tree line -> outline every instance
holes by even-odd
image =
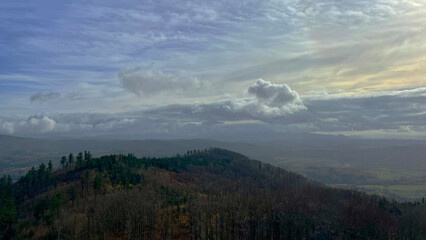
[[[237,153],[219,149],[191,150],[185,154],[161,158],[138,158],[132,154],[95,157],[88,151],[60,158],[60,169],[54,171],[51,162],[33,168],[14,184],[7,176],[0,179],[1,203],[1,225],[2,239],[29,239],[33,238],[58,239],[334,239],[426,239],[426,206],[423,202],[401,203],[355,191],[331,188],[309,180],[299,175],[259,161],[251,160]]]

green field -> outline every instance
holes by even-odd
[[[377,194],[395,198],[410,200],[419,200],[426,196],[426,184],[421,185],[362,185],[356,186],[357,189],[365,192]]]
[[[383,180],[405,180],[403,179],[409,180],[420,179],[425,177],[426,175],[425,171],[415,170],[399,169],[379,168],[377,169],[365,169],[365,172],[376,175],[377,178]]]
[[[302,159],[284,159],[276,160],[276,164],[285,168],[303,175],[311,179],[327,184],[331,186],[356,189],[372,194],[382,195],[392,199],[418,201],[426,196],[426,172],[421,170],[409,169],[381,168],[370,168],[338,167],[334,167],[332,163],[324,161],[318,161],[316,162],[311,159]]]

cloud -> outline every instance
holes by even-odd
[[[144,116],[151,117],[155,119],[173,119],[178,122],[185,123],[201,123],[199,129],[212,127],[217,131],[223,127],[232,123],[232,127],[247,126],[247,121],[253,120],[260,121],[256,124],[250,124],[250,128],[246,128],[248,132],[257,130],[251,128],[273,129],[278,132],[282,131],[311,132],[363,131],[371,130],[397,132],[406,132],[408,128],[413,135],[422,133],[426,127],[426,88],[419,88],[404,90],[388,91],[359,95],[344,95],[329,93],[322,89],[321,93],[313,92],[306,96],[301,97],[284,84],[273,84],[264,80],[259,80],[249,88],[249,98],[237,98],[201,104],[172,105],[143,112]],[[227,128],[230,136],[233,132]],[[268,133],[274,135],[273,130]]]
[[[306,108],[303,104],[297,92],[293,90],[286,84],[274,84],[268,81],[262,79],[258,79],[255,84],[249,87],[248,93],[255,97],[255,101],[264,109],[264,112],[268,112],[278,116],[299,111],[302,110],[306,110]]]
[[[40,92],[30,96],[30,98],[29,99],[31,103],[36,102],[38,102],[43,103],[48,101],[57,100],[61,98],[61,94],[57,92],[42,93]]]
[[[77,137],[98,136],[116,138],[198,138],[243,139],[263,139],[279,137],[288,132],[320,132],[324,133],[343,132],[388,133],[408,134],[412,136],[423,135],[426,128],[426,88],[421,88],[391,91],[360,95],[314,94],[307,96],[300,96],[284,84],[275,84],[263,80],[259,80],[247,87],[247,96],[239,98],[235,97],[223,100],[189,104],[176,104],[139,111],[115,113],[68,113],[31,116],[27,118],[15,117],[0,117],[0,133],[7,134],[30,135],[36,133],[47,136],[54,135]]]
[[[138,95],[152,95],[157,93],[166,92],[180,92],[188,90],[195,90],[201,87],[201,83],[198,79],[194,77],[190,77],[180,76],[179,73],[168,73],[164,72],[157,68],[155,64],[151,64],[146,67],[138,67],[125,70],[121,71],[118,75],[124,87],[134,93]]]
[[[284,117],[306,109],[296,91],[291,90],[289,86],[285,84],[275,84],[259,79],[247,89],[248,97],[240,98],[233,98],[211,102],[198,104],[177,104],[146,111],[148,114],[159,115],[168,115],[172,118],[194,118],[201,121],[228,121],[251,120],[258,120],[267,122],[275,118]]]
[[[51,118],[47,116],[41,115],[35,115],[29,117],[26,119],[19,117],[0,117],[0,133],[9,134],[21,134],[42,133],[47,133],[52,132],[56,130],[57,122]]]
[[[14,132],[14,123],[12,122],[6,121],[8,120],[2,119],[0,117],[0,133],[7,134],[13,134]]]
[[[408,0],[371,1],[329,0],[307,1],[256,0],[252,1],[179,1],[172,3],[152,1],[142,5],[131,2],[120,4],[107,0],[101,6],[85,1],[62,2],[47,8],[31,3],[10,2],[0,8],[0,20],[3,24],[0,40],[2,68],[7,74],[0,75],[0,112],[5,115],[0,121],[0,130],[4,133],[30,133],[45,129],[44,133],[94,134],[98,132],[113,135],[123,132],[132,135],[135,128],[140,134],[157,133],[184,136],[217,131],[225,134],[237,128],[250,130],[247,126],[272,132],[280,130],[315,131],[343,131],[376,129],[424,131],[424,96],[409,90],[376,93],[385,90],[415,88],[424,85],[426,46],[426,10],[424,2]],[[36,112],[55,112],[45,116],[57,123],[54,127],[42,118],[29,121],[28,116]],[[38,23],[57,18],[57,23],[40,28]],[[267,79],[273,83],[260,80],[252,85],[241,88],[247,81],[254,81],[259,78]],[[74,101],[62,101],[68,97],[65,92],[75,92]],[[115,114],[126,106],[135,111]],[[373,93],[342,96],[337,93]],[[83,112],[103,112],[99,116]],[[243,89],[246,95],[237,95]],[[291,90],[286,84],[299,91]]]
[[[346,131],[385,130],[403,130],[408,128],[423,129],[426,125],[426,107],[424,103],[426,100],[426,88],[416,88],[413,89],[389,91],[365,94],[342,95],[334,94],[311,96],[307,96],[302,98],[309,110],[307,117],[315,128],[310,130],[322,131]]]
[[[50,132],[54,130],[56,125],[56,121],[46,116],[33,116],[28,119],[26,123],[26,126],[22,126],[33,132],[40,133],[45,133]]]

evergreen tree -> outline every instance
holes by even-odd
[[[51,198],[49,200],[49,210],[50,210],[55,213],[58,218],[59,212],[59,210],[63,203],[62,196],[61,194],[56,194]]]
[[[73,186],[67,191],[69,198],[69,200],[72,201],[72,206],[74,206],[74,201],[76,200],[77,194],[77,190],[75,186]]]
[[[96,193],[99,192],[100,192],[102,184],[102,178],[100,174],[97,174],[94,179],[93,186],[95,194],[95,198],[96,197]]]
[[[72,153],[70,153],[68,157],[68,162],[69,166],[72,166],[74,162],[74,157]]]
[[[84,154],[84,160],[86,165],[89,165],[89,163],[91,159],[91,155],[90,151],[85,151]]]
[[[28,185],[29,186],[33,186],[35,184],[37,176],[37,173],[34,167],[32,167],[25,177],[26,181],[26,182]]]
[[[67,158],[64,156],[63,155],[60,162],[63,169],[65,169],[67,162]]]
[[[47,174],[46,167],[44,163],[41,163],[39,166],[39,167],[37,171],[37,182],[38,184],[42,184],[46,179],[47,181]]]
[[[4,177],[0,178],[0,239],[11,239],[14,234],[13,226],[17,220],[17,213],[15,204],[15,200],[12,194],[11,187],[12,181],[9,175],[6,179],[5,175]]]
[[[14,233],[13,228],[13,224],[15,224],[17,220],[17,215],[15,203],[15,199],[12,197],[6,197],[3,201],[2,205],[0,207],[0,239],[11,239],[11,237]]]
[[[51,160],[49,160],[48,164],[48,168],[47,169],[49,173],[50,175],[50,173],[53,169],[53,165]]]
[[[84,165],[83,158],[83,154],[80,152],[79,152],[76,158],[76,162],[77,160],[76,164],[78,168],[84,167],[82,166]]]

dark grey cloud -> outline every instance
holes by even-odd
[[[169,73],[161,71],[154,63],[146,67],[139,67],[128,69],[121,71],[118,75],[124,87],[134,93],[138,95],[150,95],[159,93],[164,92],[179,92],[192,90],[196,90],[201,88],[201,83],[196,77],[191,77],[181,76],[180,73]]]
[[[61,94],[58,92],[51,92],[45,93],[39,92],[29,97],[30,102],[36,102],[43,103],[49,101],[57,100],[61,98]]]

